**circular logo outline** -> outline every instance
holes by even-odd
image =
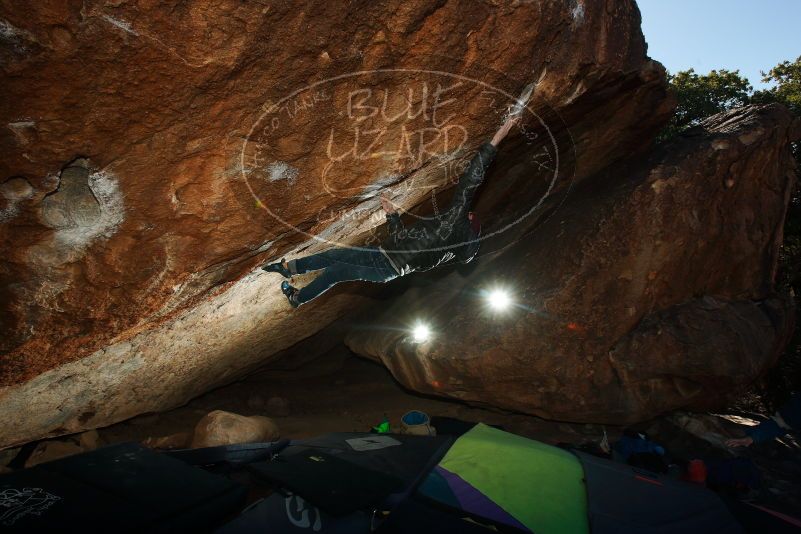
[[[261,124],[265,117],[279,110],[283,103],[302,93],[327,83],[348,78],[379,73],[399,73],[428,74],[447,77],[476,84],[509,98],[511,102],[519,103],[519,98],[506,91],[479,80],[462,75],[444,71],[425,69],[385,68],[377,69],[354,71],[323,79],[300,88],[268,106],[253,123],[246,136],[240,151],[240,173],[247,189],[256,201],[256,205],[264,210],[273,218],[284,226],[315,241],[339,247],[362,251],[370,251],[376,248],[348,244],[330,240],[307,232],[286,221],[267,207],[255,193],[248,180],[245,162],[246,150],[251,141],[251,137]],[[501,228],[480,237],[476,241],[480,242],[503,233],[520,223],[534,213],[550,195],[559,177],[560,157],[558,144],[551,130],[539,114],[532,110],[527,100],[520,108],[520,112],[526,110],[534,116],[547,133],[554,148],[555,163],[552,177],[546,190],[537,202],[523,214]],[[414,252],[438,252],[463,247],[466,242],[456,244],[418,250]],[[569,129],[564,128],[573,147],[574,145]],[[570,185],[567,189],[566,194],[571,188],[575,177],[573,172]],[[553,108],[547,106],[548,110],[559,116]],[[388,253],[397,252],[390,249],[383,249]]]

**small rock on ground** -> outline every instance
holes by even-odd
[[[100,443],[100,438],[97,430],[94,429],[81,433],[78,437],[79,444],[83,451],[87,451],[96,449]]]
[[[195,428],[191,443],[191,448],[198,448],[232,444],[258,442],[268,442],[277,440],[280,436],[277,425],[270,418],[259,416],[248,417],[233,413],[216,410],[209,413],[198,422]]]

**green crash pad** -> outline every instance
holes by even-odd
[[[456,441],[439,465],[462,478],[493,501],[521,523],[537,534],[572,533],[589,533],[586,492],[583,470],[579,461],[573,454],[552,446],[495,429],[480,423]]]

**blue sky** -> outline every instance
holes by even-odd
[[[713,69],[739,70],[755,88],[762,88],[760,70],[767,71],[781,61],[794,59],[801,55],[801,0],[637,0],[642,16],[642,30],[648,45],[648,55],[662,63],[671,72],[693,68],[702,75]]]

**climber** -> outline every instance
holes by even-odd
[[[775,413],[773,417],[757,425],[746,430],[746,436],[742,438],[736,438],[727,440],[725,444],[729,447],[749,446],[755,443],[764,443],[783,436],[792,431],[797,431],[801,430],[801,392],[796,392],[786,404]]]
[[[437,217],[422,220],[405,229],[399,214],[386,195],[381,195],[381,205],[386,214],[390,233],[389,237],[380,247],[344,248],[340,247],[306,257],[288,261],[283,260],[261,267],[266,271],[279,273],[286,278],[322,269],[321,274],[305,287],[298,289],[285,280],[280,287],[292,306],[296,307],[317,297],[337,283],[348,281],[386,282],[415,271],[424,271],[453,261],[468,262],[478,253],[480,226],[477,216],[469,210],[476,190],[483,180],[486,171],[497,153],[497,147],[519,120],[520,114],[513,111],[491,140],[482,144],[466,169],[460,177],[449,208]]]

